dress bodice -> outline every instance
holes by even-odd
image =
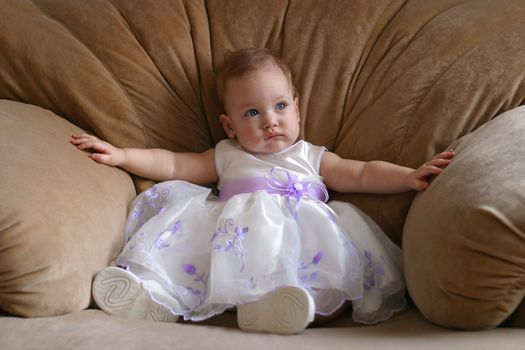
[[[252,154],[243,150],[241,146],[234,140],[223,140],[217,144],[215,157],[216,167],[219,178],[218,188],[220,189],[229,183],[242,180],[267,176],[276,168],[281,168],[291,173],[300,181],[306,180],[315,183],[322,184],[323,180],[319,173],[322,156],[326,148],[320,146],[316,146],[302,140],[298,141],[289,147],[279,152],[271,154]],[[276,177],[283,176],[283,172],[275,175]],[[275,180],[287,181],[283,178]]]

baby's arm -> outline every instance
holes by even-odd
[[[396,193],[405,192],[413,189],[420,191],[425,189],[429,186],[428,177],[436,174],[440,174],[449,163],[454,155],[453,151],[448,151],[437,154],[433,159],[416,169],[405,167],[382,161],[375,161],[365,162],[341,158],[336,154],[329,152],[324,153],[321,163],[321,174],[324,178],[325,183],[329,188],[339,192],[385,193]]]
[[[167,150],[159,149],[150,149],[118,148],[109,143],[87,134],[73,134],[70,141],[74,145],[80,149],[88,151],[90,158],[99,163],[120,167],[136,175],[150,179],[160,181],[172,180],[174,179],[183,180],[198,184],[204,184],[216,182],[218,178],[215,166],[215,150],[211,149],[202,153],[175,153]]]

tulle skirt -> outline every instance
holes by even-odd
[[[176,302],[165,307],[188,320],[199,321],[220,313],[236,305],[253,301],[281,286],[290,285],[303,287],[314,297],[317,314],[328,315],[336,311],[346,301],[352,301],[354,320],[365,323],[375,323],[386,319],[405,306],[400,249],[392,243],[371,219],[351,204],[335,201],[325,203],[309,198],[297,199],[261,191],[237,195],[224,202],[218,200],[208,188],[181,181],[171,181],[158,184],[138,196],[132,205],[126,227],[127,242],[116,263],[127,268],[143,281],[146,287],[153,281],[171,295]]]

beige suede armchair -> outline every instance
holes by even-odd
[[[0,349],[212,349],[223,348],[424,349],[524,349],[525,343],[525,313],[525,106],[525,17],[525,0],[257,0],[0,0],[0,310]],[[380,325],[362,327],[352,323],[350,311],[324,327],[306,329],[301,335],[283,336],[244,333],[236,328],[234,314],[227,313],[202,324],[160,323],[109,316],[91,304],[92,277],[115,258],[124,244],[124,225],[129,205],[135,196],[153,183],[93,162],[68,142],[70,134],[81,129],[123,147],[159,147],[179,151],[203,151],[225,137],[219,122],[220,106],[215,89],[215,68],[227,51],[254,46],[267,47],[284,58],[291,68],[300,97],[301,136],[312,143],[323,145],[343,157],[364,160],[379,159],[414,167],[440,151],[453,147],[458,153],[451,165],[422,194],[376,195],[330,193],[332,198],[350,201],[371,216],[403,251],[407,290],[412,302],[406,310]]]

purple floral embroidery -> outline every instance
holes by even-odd
[[[136,220],[142,216],[144,215],[144,210],[135,206],[134,206],[131,211],[130,216],[130,220]]]
[[[321,261],[324,256],[324,252],[323,251],[319,251],[313,258],[312,260],[312,264],[317,264]]]
[[[157,186],[153,186],[138,197],[137,196],[137,201],[133,206],[129,215],[129,220],[130,222],[139,220],[138,226],[133,226],[129,227],[129,230],[134,231],[133,227],[142,227],[148,219],[163,212],[165,208],[166,200],[169,194],[169,189],[164,189],[159,192]],[[154,212],[148,214],[151,209]],[[127,233],[131,235],[132,231]],[[146,210],[149,208],[150,210]]]
[[[158,193],[157,186],[154,186],[149,189],[145,191],[146,204],[155,210],[156,214],[162,213],[165,209],[164,205],[169,194],[169,189],[164,189]]]
[[[364,253],[365,260],[364,265],[364,280],[363,284],[365,291],[369,291],[373,288],[380,284],[381,277],[385,274],[384,266],[385,262],[386,264],[384,256],[381,256],[379,260],[374,261],[371,251],[365,250]]]
[[[172,234],[176,235],[178,237],[182,236],[182,225],[181,220],[177,220],[175,223],[169,226],[167,231],[168,231]]]
[[[299,282],[301,286],[307,289],[311,289],[311,282],[318,279],[318,272],[316,271],[310,272],[312,265],[316,265],[320,263],[324,256],[324,252],[320,249],[308,264],[301,262],[301,266],[299,268]]]
[[[194,281],[202,284],[202,289],[195,288],[188,286],[184,287],[193,295],[194,295],[196,299],[196,303],[194,307],[190,310],[193,311],[203,304],[205,300],[207,294],[208,276],[206,273],[199,274],[196,267],[192,264],[188,263],[183,265],[183,269],[185,273],[189,275],[194,277]]]
[[[156,250],[160,250],[169,246],[171,245],[167,242],[172,235],[176,235],[180,237],[182,233],[182,227],[181,220],[177,220],[173,225],[169,226],[167,230],[158,235],[155,241],[154,242],[154,246],[158,249]]]
[[[183,267],[184,271],[188,274],[191,275],[195,274],[196,270],[196,267],[194,265],[190,264],[185,264]]]
[[[217,231],[215,231],[210,241],[214,241],[221,236],[228,238],[224,244],[215,244],[214,249],[217,250],[221,250],[225,252],[231,252],[236,255],[239,259],[240,263],[240,273],[244,270],[245,266],[244,257],[244,253],[242,244],[242,240],[246,238],[248,231],[248,227],[241,227],[236,225],[234,219],[227,219],[224,224],[224,228],[219,227]]]
[[[247,283],[247,287],[251,289],[255,289],[257,287],[257,283],[254,276],[251,276],[248,282]]]
[[[140,252],[144,252],[147,250],[147,246],[145,242],[144,243],[145,237],[145,232],[140,232],[139,234],[133,237],[130,241],[129,245],[129,249],[133,250],[137,250]]]
[[[135,239],[131,241],[128,248],[133,250],[137,249],[141,252],[150,254],[154,248],[159,251],[171,245],[167,242],[173,235],[180,236],[182,233],[182,225],[181,220],[177,220],[173,225],[169,226],[167,230],[158,234],[156,238],[151,245],[147,244],[146,242],[145,232],[142,232],[137,235]]]

